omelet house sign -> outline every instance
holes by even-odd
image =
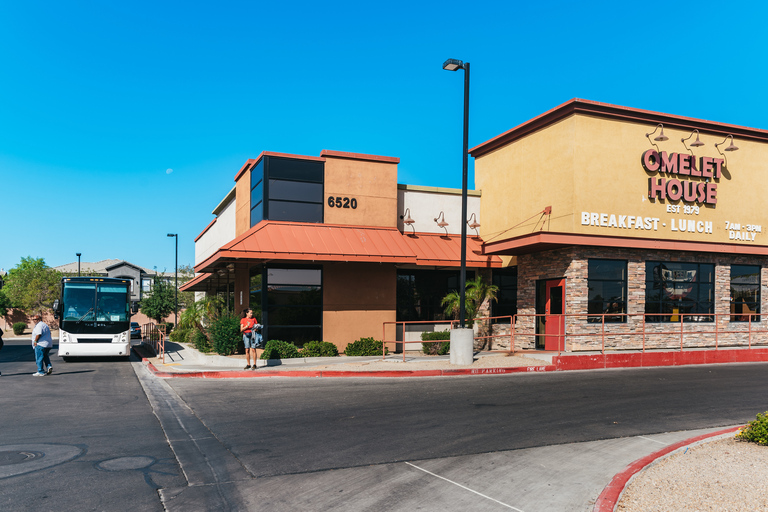
[[[693,155],[682,153],[668,153],[664,151],[660,153],[653,148],[642,153],[642,165],[648,173],[656,173],[677,176],[673,178],[653,177],[648,178],[648,198],[653,199],[662,199],[674,201],[681,200],[688,203],[716,205],[717,201],[717,184],[709,180],[713,178],[717,180],[721,177],[724,164],[724,160],[711,157],[701,157],[697,160]],[[705,181],[693,181],[684,177],[699,178],[705,178]]]

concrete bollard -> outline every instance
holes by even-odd
[[[457,365],[471,365],[473,362],[473,353],[474,333],[472,328],[455,328],[450,331],[450,363]]]

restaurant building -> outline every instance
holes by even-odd
[[[397,158],[326,151],[315,157],[266,152],[246,162],[234,177],[235,185],[213,212],[215,217],[195,240],[197,277],[183,288],[222,295],[235,311],[249,306],[261,313],[267,338],[292,341],[325,340],[343,347],[360,337],[417,340],[405,330],[386,334],[383,327],[397,321],[438,321],[446,318],[439,301],[458,286],[461,222],[468,222],[468,279],[478,274],[499,286],[499,298],[485,314],[493,316],[493,347],[579,351],[600,348],[736,345],[759,339],[766,325],[761,315],[768,249],[761,183],[768,154],[767,131],[574,99],[469,150],[475,161],[475,191],[469,191],[468,219],[460,219],[460,191],[397,184]],[[420,323],[415,332],[439,327]]]

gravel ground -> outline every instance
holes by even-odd
[[[751,512],[768,510],[768,447],[737,440],[733,436],[703,443],[660,460],[639,473],[629,484],[619,502],[616,510],[622,512],[681,512],[686,511]]]

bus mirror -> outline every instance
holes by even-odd
[[[52,305],[54,319],[58,319],[59,317],[59,304],[60,304],[58,299],[56,299],[53,304],[53,307]]]
[[[131,310],[132,314],[134,314],[138,313],[139,309],[139,305],[137,302],[133,302],[135,303],[132,303]]]

